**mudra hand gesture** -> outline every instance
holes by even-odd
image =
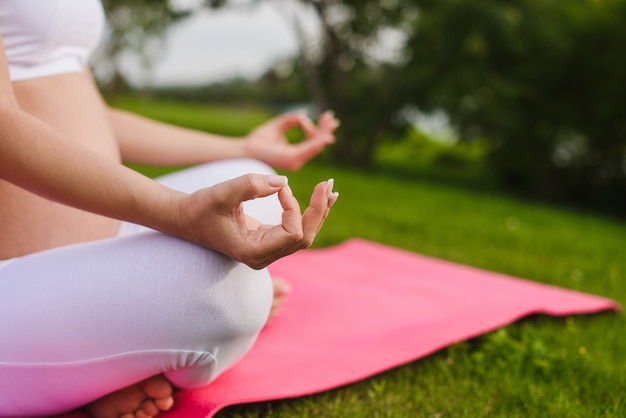
[[[321,152],[326,146],[335,142],[334,131],[339,126],[339,122],[330,110],[321,114],[317,127],[304,113],[289,113],[281,115],[261,125],[248,134],[245,145],[248,153],[251,157],[265,162],[271,166],[279,169],[296,170]],[[286,138],[285,132],[299,126],[305,134],[304,140],[295,144],[290,144]]]
[[[269,176],[248,174],[180,198],[181,218],[181,230],[176,234],[199,244],[219,251],[255,269],[263,268],[280,258],[311,245],[338,196],[338,192],[333,192],[333,180],[319,183],[314,189],[309,206],[302,215],[298,202],[293,195],[284,176]],[[254,129],[245,139],[247,154],[277,168],[295,170],[320,153],[325,147],[335,141],[333,133],[340,123],[330,111],[321,114],[318,127],[303,113],[283,114]],[[278,225],[264,225],[243,213],[243,202],[276,193],[283,209],[282,223]],[[302,142],[292,144],[286,139],[285,132],[299,126],[306,136]]]
[[[275,175],[268,176],[253,174],[248,174],[187,195],[181,202],[183,210],[183,226],[185,231],[182,235],[191,236],[192,240],[207,247],[215,249],[255,269],[263,268],[279,258],[310,246],[321,227],[339,194],[332,191],[333,181],[320,182],[314,189],[309,207],[301,214],[299,205],[287,183],[287,177]],[[242,203],[247,200],[270,195],[276,193],[283,209],[281,225],[264,225],[244,214]]]
[[[318,126],[302,113],[280,115],[250,132],[245,138],[237,138],[171,125],[106,106],[85,64],[105,27],[100,2],[46,2],[45,10],[34,6],[37,0],[2,1],[0,17],[0,228],[0,260],[11,260],[11,268],[0,268],[0,282],[5,283],[0,301],[12,320],[0,322],[0,335],[16,335],[2,340],[2,361],[7,361],[18,373],[33,372],[32,364],[55,364],[40,375],[16,383],[0,372],[0,416],[49,416],[83,406],[93,418],[154,416],[173,407],[172,383],[184,389],[205,386],[247,352],[264,325],[280,306],[288,287],[271,285],[267,272],[256,272],[281,257],[311,245],[337,197],[331,180],[319,183],[313,191],[308,208],[302,212],[284,177],[269,168],[296,170],[333,142],[338,122],[330,112],[320,115]],[[152,166],[189,167],[170,177],[151,179],[120,163],[124,162]],[[286,131],[301,127],[305,140],[291,145],[286,139]],[[79,329],[84,341],[68,345],[63,336]],[[277,197],[259,205],[250,205],[244,214],[243,202],[268,196]],[[21,353],[20,347],[43,345],[52,349]],[[58,22],[68,25],[63,37],[53,36]],[[216,251],[209,251],[168,236],[174,235]],[[214,252],[220,252],[252,268],[239,265]],[[51,320],[40,325],[42,308]],[[41,333],[41,326],[53,326],[53,332]],[[139,234],[147,228],[162,232]],[[91,315],[97,305],[102,315]]]

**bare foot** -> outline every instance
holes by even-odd
[[[173,406],[174,400],[172,396],[172,386],[161,374],[147,379],[139,383],[125,388],[101,398],[86,406],[85,409],[93,418],[149,418],[157,416],[160,412],[169,410]]]
[[[269,323],[280,311],[283,305],[288,294],[291,290],[289,283],[282,279],[273,277],[272,279],[273,289],[273,300],[270,312],[267,323]]]

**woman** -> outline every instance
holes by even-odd
[[[318,184],[303,215],[283,176],[276,175],[269,166],[295,170],[334,141],[333,132],[339,124],[329,112],[322,115],[318,127],[300,113],[280,116],[252,131],[246,138],[232,139],[165,125],[106,107],[85,65],[103,27],[103,12],[98,0],[0,0],[0,299],[0,416],[30,416],[55,414],[83,406],[94,417],[148,418],[172,407],[172,386],[190,388],[206,385],[245,354],[266,322],[272,303],[272,284],[265,267],[279,258],[309,246],[322,225],[338,194],[332,191],[332,180]],[[198,166],[153,181],[121,165],[121,160],[147,164]],[[298,145],[288,145],[283,131],[300,125],[308,138]]]

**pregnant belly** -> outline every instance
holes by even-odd
[[[0,260],[73,243],[89,241],[110,237],[116,234],[119,225],[118,221],[85,212],[49,201],[1,180],[0,183]],[[106,157],[119,162],[120,158],[118,146],[109,123],[106,108],[93,81],[88,73],[75,73],[22,81],[13,84],[15,93],[21,108],[58,131],[66,140],[79,142]]]

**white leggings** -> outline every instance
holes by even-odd
[[[268,316],[272,298],[271,282],[267,270],[255,271],[221,254],[137,225],[123,224],[118,237],[106,240],[63,247],[0,262],[0,417],[48,415],[71,410],[128,385],[162,373],[175,385],[182,388],[204,386],[242,357],[250,348]],[[173,188],[188,192],[247,173],[273,174],[267,165],[251,160],[231,160],[204,165],[162,177],[159,181]],[[247,213],[265,223],[280,223],[281,206],[274,196],[245,203]]]

